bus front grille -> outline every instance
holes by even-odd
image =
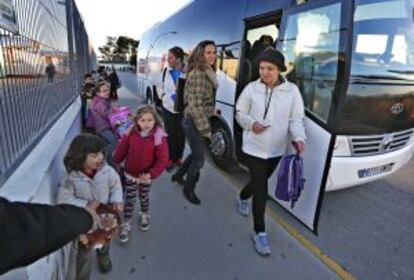
[[[350,136],[351,150],[353,156],[363,156],[376,155],[394,151],[402,148],[406,146],[413,134],[414,129],[405,130],[393,133],[380,135],[362,136]]]

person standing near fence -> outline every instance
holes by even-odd
[[[90,107],[90,115],[92,119],[88,119],[87,127],[92,125],[97,134],[107,141],[108,145],[106,149],[106,155],[108,163],[113,167],[112,154],[117,144],[118,140],[115,134],[112,130],[109,119],[109,114],[111,113],[110,90],[107,81],[100,81],[96,89],[96,95],[93,99],[92,103]]]
[[[182,75],[184,55],[184,52],[182,48],[175,46],[168,51],[168,61],[169,67],[165,68],[163,72],[162,79],[161,88],[160,88],[162,104],[162,114],[166,131],[168,135],[168,141],[170,156],[170,161],[167,170],[171,170],[174,168],[182,165],[181,159],[182,159],[185,146],[185,136],[181,125],[182,119],[182,113],[175,111],[174,107],[177,97],[176,89],[177,89],[178,80]]]
[[[172,177],[172,181],[184,184],[183,192],[186,199],[190,202],[197,205],[201,203],[195,192],[196,185],[200,176],[200,171],[204,164],[205,159],[204,152],[204,138],[211,139],[211,133],[210,118],[214,115],[215,101],[215,95],[218,84],[216,76],[217,51],[214,41],[205,40],[199,43],[189,58],[188,69],[188,74],[184,90],[184,103],[186,104],[182,126],[189,143],[191,150],[184,163]],[[183,179],[186,174],[186,180]]]
[[[241,192],[237,199],[237,211],[244,216],[249,216],[250,212],[248,199],[253,196],[253,210],[254,230],[253,239],[256,251],[261,255],[269,255],[271,252],[266,233],[264,219],[268,189],[267,181],[277,166],[288,145],[289,139],[295,141],[298,153],[304,152],[306,138],[303,121],[304,117],[304,106],[302,98],[297,86],[287,81],[280,73],[285,71],[284,56],[273,48],[269,47],[258,58],[260,77],[261,78],[248,84],[241,94],[236,105],[236,117],[237,121],[243,129],[243,142],[242,149],[246,156],[246,162],[250,175],[250,180]]]

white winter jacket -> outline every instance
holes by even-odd
[[[121,182],[118,173],[113,168],[106,164],[101,168],[99,169],[93,179],[90,178],[82,172],[73,171],[66,176],[58,191],[58,203],[63,203],[70,204],[81,207],[85,207],[91,201],[96,200],[103,204],[114,203],[122,203],[123,201]]]
[[[174,101],[173,97],[176,93],[176,85],[171,75],[170,71],[173,68],[167,67],[167,72],[166,70],[164,82],[161,80],[159,92],[161,93],[161,96],[158,96],[161,98],[163,107],[172,113],[177,113],[174,109]],[[162,80],[162,75],[161,78]]]
[[[289,141],[305,141],[306,139],[303,118],[304,120],[304,106],[302,98],[297,86],[282,78],[284,82],[273,89],[272,97],[269,103],[267,114],[265,120],[264,117],[266,104],[269,100],[271,90],[267,89],[268,95],[266,97],[266,85],[259,80],[249,83],[243,91],[238,99],[236,106],[236,118],[238,122],[244,130],[243,135],[243,143],[242,150],[247,154],[264,159],[282,156],[286,151]],[[255,134],[252,130],[253,123],[256,121],[265,126],[269,126],[262,134]]]

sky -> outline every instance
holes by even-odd
[[[89,37],[96,52],[99,54],[98,47],[105,45],[107,36],[116,36],[124,35],[138,40],[140,35],[156,23],[164,19],[191,1],[189,0],[98,0],[75,0],[84,20]]]

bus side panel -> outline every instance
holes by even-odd
[[[228,126],[231,130],[233,135],[234,113],[234,107],[236,87],[236,82],[230,78],[223,72],[219,69],[217,76],[219,86],[216,93],[216,109],[220,109],[222,117],[226,120]]]

